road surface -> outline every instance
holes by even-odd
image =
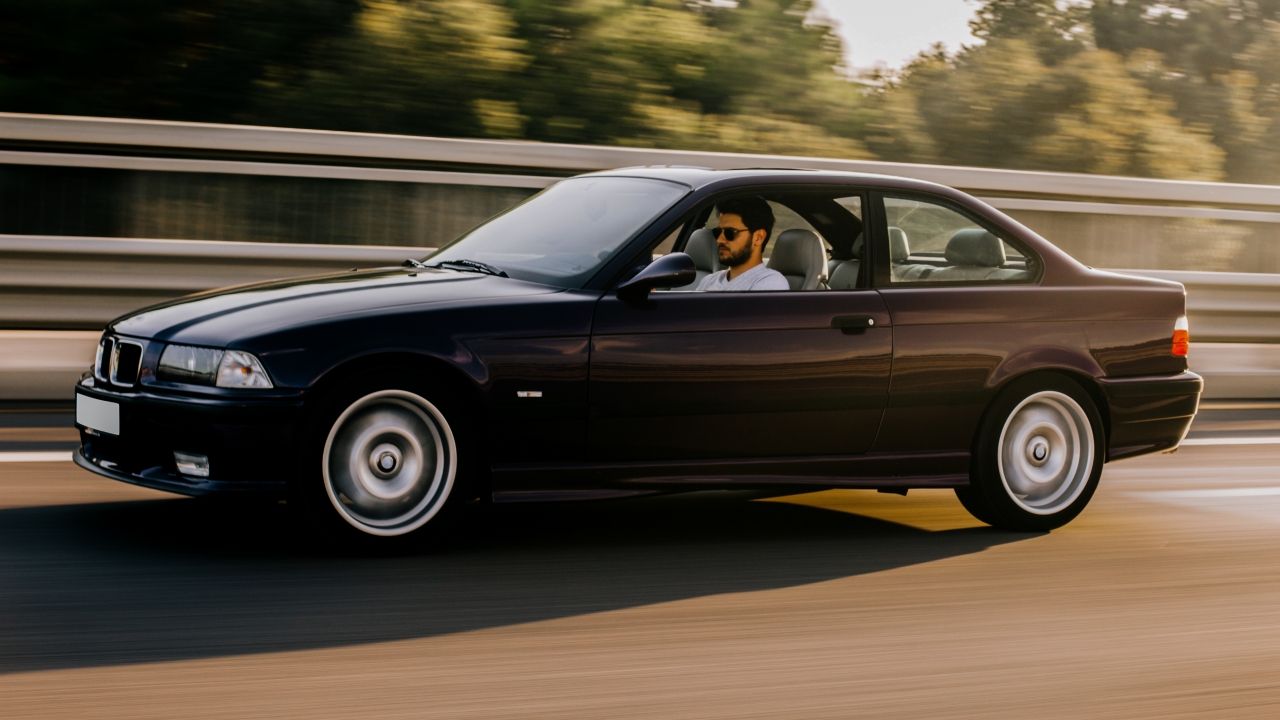
[[[1280,711],[1280,442],[1240,427],[1235,435],[1208,435],[1177,453],[1109,464],[1097,495],[1081,518],[1050,534],[1011,534],[982,528],[947,491],[913,491],[906,497],[844,490],[766,499],[740,493],[712,493],[578,504],[505,506],[471,516],[471,530],[442,550],[385,557],[321,548],[291,535],[280,507],[239,510],[117,484],[61,462],[0,462],[0,716],[7,718],[948,718],[1276,718]]]

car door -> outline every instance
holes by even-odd
[[[736,293],[656,292],[638,301],[623,300],[610,291],[597,304],[591,340],[589,445],[597,462],[841,456],[863,453],[873,444],[886,400],[892,347],[889,314],[878,293],[870,290]]]

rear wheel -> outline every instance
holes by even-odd
[[[1015,382],[1001,393],[984,419],[972,460],[969,487],[956,489],[960,501],[975,517],[999,528],[1018,530],[1041,531],[1063,526],[1081,512],[1094,493],[1101,473],[1104,453],[1101,418],[1094,403],[1078,384],[1064,377],[1038,376]]]

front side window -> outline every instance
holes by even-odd
[[[562,181],[476,228],[431,256],[427,264],[466,261],[477,261],[516,278],[562,287],[580,287],[599,270],[601,266],[641,230],[688,192],[686,186],[658,179],[606,176],[572,178]]]
[[[765,202],[772,218],[772,228],[760,258],[763,269],[782,275],[791,291],[851,290],[861,287],[859,277],[863,243],[862,196],[848,190],[787,190],[747,192],[719,198],[693,212],[693,226],[682,249],[692,257],[697,271],[697,280],[679,290],[699,289],[703,278],[726,270],[736,261],[740,263],[747,258],[734,256],[735,251],[745,251],[747,247],[734,237],[721,241],[713,232],[723,223],[718,211],[727,199],[753,199]],[[654,256],[670,251],[673,243],[668,242],[658,246]],[[744,220],[733,217],[730,224],[734,230]]]
[[[889,249],[890,280],[894,283],[988,282],[1025,282],[1033,278],[1032,265],[1025,253],[960,212],[940,203],[918,198],[886,196],[884,201]]]

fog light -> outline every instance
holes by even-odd
[[[174,451],[175,466],[180,474],[196,477],[205,478],[209,477],[209,464],[207,456]]]

